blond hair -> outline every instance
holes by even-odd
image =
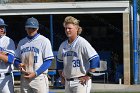
[[[82,31],[82,29],[79,25],[79,23],[80,21],[75,18],[71,16],[67,16],[64,21],[63,24],[64,28],[66,24],[73,24],[77,26],[78,28],[77,34],[80,35]]]

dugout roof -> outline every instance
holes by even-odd
[[[129,12],[129,1],[89,1],[87,2],[61,2],[45,3],[8,3],[0,4],[0,15],[26,15],[43,14],[82,14],[89,13],[87,14],[96,13],[125,13]]]

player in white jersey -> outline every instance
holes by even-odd
[[[33,18],[28,18],[25,25],[25,29],[27,32],[28,36],[22,39],[19,43],[17,49],[15,53],[16,55],[16,59],[14,63],[15,63],[16,67],[20,68],[22,73],[21,78],[21,93],[47,93],[49,92],[48,81],[47,75],[48,69],[51,65],[52,59],[54,58],[53,55],[51,44],[48,38],[45,37],[37,33],[37,32],[39,28],[39,24],[37,19],[32,17]]]
[[[14,60],[14,55],[15,45],[13,40],[6,36],[6,27],[7,25],[5,24],[3,19],[1,17],[0,19],[0,93],[14,93],[14,89],[13,76],[13,72],[12,74],[13,68],[13,64],[12,64]]]
[[[79,25],[79,20],[71,16],[67,16],[69,17],[66,17],[63,24],[65,29],[66,36],[68,37],[68,40],[65,41],[60,45],[57,58],[57,63],[58,61],[57,67],[60,75],[62,79],[61,83],[65,83],[65,93],[90,93],[91,85],[91,77],[89,76],[93,75],[90,73],[93,72],[96,70],[95,68],[99,67],[99,56],[95,50],[88,42],[88,41],[83,38],[84,37],[78,36],[81,34],[82,30],[82,29]]]

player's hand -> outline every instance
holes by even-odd
[[[0,62],[4,62],[7,63],[8,61],[8,57],[6,52],[0,51]]]
[[[80,82],[82,85],[86,85],[87,81],[91,78],[88,76],[83,76],[79,78]]]
[[[7,54],[6,52],[0,51],[0,54],[4,55],[8,55]]]
[[[22,63],[19,64],[19,69],[21,72],[22,73],[27,74],[26,70],[25,69],[25,65]]]
[[[36,77],[36,76],[35,72],[26,72],[28,73],[24,75],[24,78],[28,79],[32,79],[32,78]]]
[[[25,69],[25,65],[22,63],[19,64],[19,69],[20,71],[24,71]]]
[[[21,64],[20,62],[19,67],[25,67],[25,66],[22,62]]]

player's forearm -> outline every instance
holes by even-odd
[[[8,61],[7,62],[11,64],[13,64],[15,59],[15,56],[10,54],[7,54],[8,57]]]
[[[50,59],[51,60],[47,60],[44,62],[43,63],[40,67],[36,72],[36,76],[37,76],[44,72],[45,71],[51,66],[52,60]]]
[[[19,66],[21,62],[22,61],[20,61],[16,59],[14,61],[14,66],[17,68],[19,68]]]
[[[95,72],[96,70],[96,68],[92,68],[87,71],[89,72]]]
[[[8,63],[12,64],[14,60],[14,56],[13,55],[2,52],[0,52],[0,60],[1,60],[6,63],[8,62]]]
[[[89,61],[90,63],[90,68],[92,69],[93,68],[94,69],[99,67],[100,65],[100,57],[98,56],[94,58]]]
[[[96,69],[94,68],[90,68],[86,73],[85,77],[86,76],[92,77],[94,75],[92,73],[96,71]]]

